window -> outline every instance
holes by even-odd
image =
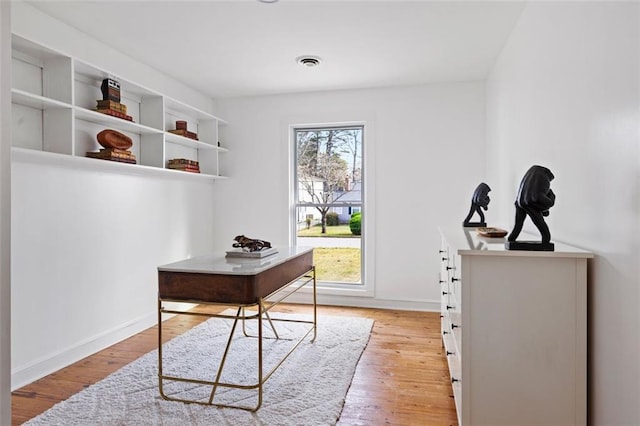
[[[314,259],[318,281],[331,284],[361,285],[363,281],[364,237],[362,224],[365,209],[363,199],[363,146],[364,126],[356,126],[305,128],[294,128],[295,159],[294,163],[295,245],[314,247]]]

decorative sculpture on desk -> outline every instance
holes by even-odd
[[[484,182],[478,185],[474,192],[472,197],[470,210],[463,222],[463,227],[486,227],[485,217],[481,209],[487,210],[490,199],[488,194],[492,189]],[[476,211],[480,217],[480,222],[470,222],[470,220]]]
[[[549,215],[549,209],[555,204],[555,195],[550,187],[550,182],[554,179],[554,175],[548,168],[538,165],[534,165],[527,171],[520,184],[515,204],[516,209],[515,224],[513,230],[508,236],[508,240],[505,244],[505,249],[510,250],[545,251],[554,251],[554,245],[550,240],[551,238],[549,229],[544,219],[544,217]],[[540,242],[534,241],[516,241],[519,235],[527,215],[529,216],[540,233],[542,238]]]
[[[271,248],[271,243],[267,241],[256,239],[252,239],[247,237],[243,235],[239,235],[234,238],[235,243],[233,243],[233,248],[240,248],[244,251],[249,252],[254,252],[262,250],[266,248]]]

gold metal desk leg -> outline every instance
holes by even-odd
[[[271,318],[269,315],[268,311],[265,310],[263,305],[262,308],[267,319],[274,334],[276,339],[279,339],[279,335]],[[247,332],[246,327],[246,318],[245,309],[243,306],[242,311],[242,330],[245,337],[254,337],[256,336],[252,336]],[[258,302],[262,305],[262,300]]]
[[[263,307],[263,299],[260,297],[258,307],[258,401],[257,405],[253,411],[257,411],[262,405],[263,389],[263,347],[262,343],[263,335],[263,325],[262,321]]]
[[[317,282],[316,277],[316,270],[315,266],[312,266],[313,282],[313,328],[314,332],[312,341],[310,342],[315,342],[317,335],[317,305],[316,286]]]
[[[209,405],[211,405],[216,391],[218,387],[217,383],[219,383],[223,368],[225,364],[228,352],[233,338],[238,321],[238,319],[241,313],[242,307],[238,307],[236,315],[223,355],[216,376],[208,402]]]
[[[159,359],[158,364],[158,371],[159,389],[160,395],[164,397],[163,385],[163,381],[162,354],[162,304],[160,298],[158,298],[158,302],[157,306],[158,312],[158,355]]]

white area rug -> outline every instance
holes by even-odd
[[[373,320],[362,318],[318,316],[318,337],[313,344],[309,335],[265,383],[262,406],[255,414],[244,410],[167,401],[160,397],[158,387],[158,354],[154,350],[26,423],[28,425],[182,425],[309,425],[334,425],[339,417],[358,361],[369,340]],[[205,380],[214,380],[215,372],[232,324],[231,320],[213,318],[163,345],[163,374]],[[239,322],[221,381],[255,385],[257,376],[257,339],[243,337]],[[281,340],[263,339],[263,358],[265,374],[287,352],[308,325],[282,322],[277,322],[276,327]],[[201,398],[207,401],[212,386],[165,381],[164,389],[168,395],[190,399]],[[258,392],[223,388],[218,388],[215,401],[239,402],[243,405],[255,406]],[[271,313],[272,318],[311,318],[306,316]],[[248,331],[255,331],[255,321],[248,322]],[[264,320],[265,336],[270,336],[268,323]]]

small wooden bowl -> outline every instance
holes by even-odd
[[[99,144],[105,148],[109,149],[109,148],[113,149],[128,150],[132,145],[132,139],[129,137],[117,131],[109,129],[105,129],[97,134],[97,139]]]
[[[489,238],[502,238],[506,236],[508,232],[508,231],[500,228],[488,227],[481,227],[476,229],[479,235]]]

